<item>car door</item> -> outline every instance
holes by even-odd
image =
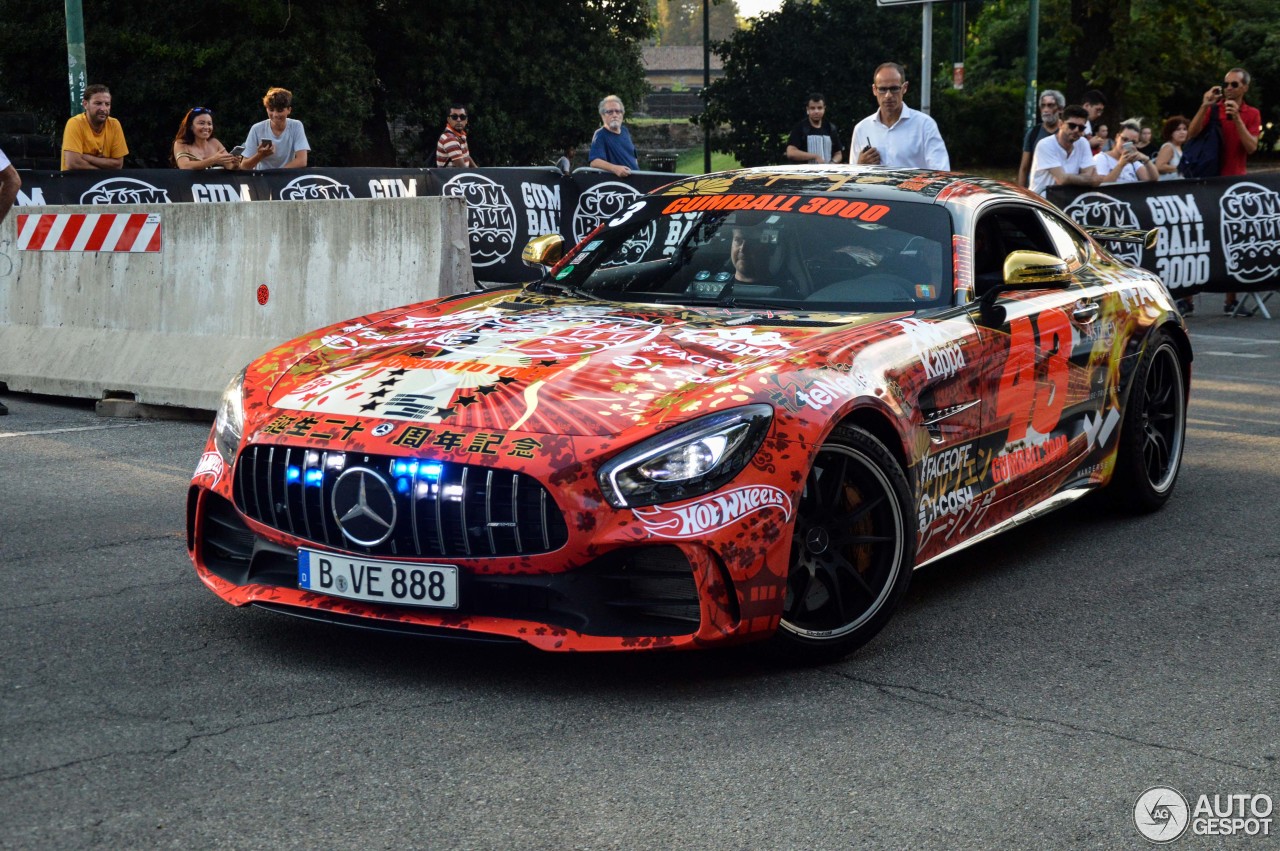
[[[1050,254],[1065,261],[1073,281],[1066,287],[1000,293],[993,312],[974,305],[975,320],[989,331],[987,367],[983,373],[986,441],[991,487],[997,500],[1016,497],[1016,508],[1026,507],[1049,496],[1073,479],[1072,474],[1093,445],[1089,435],[1096,427],[1102,400],[1094,385],[1094,354],[1100,344],[1093,333],[1102,314],[1100,288],[1084,287],[1080,274],[1087,269],[1088,241],[1071,226],[1049,213],[1027,204],[1004,204],[983,210],[975,226],[975,284],[978,294],[992,282],[983,283],[984,267],[993,257],[1001,268],[1005,257],[1015,250],[1030,250]]]

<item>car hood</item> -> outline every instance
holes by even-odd
[[[565,435],[610,435],[764,398],[779,374],[825,363],[829,352],[846,347],[881,316],[784,317],[745,310],[667,308],[570,300],[528,299],[510,295],[429,303],[358,326],[331,328],[308,341],[310,350],[277,379],[268,399],[272,408],[316,414],[446,424],[451,426]]]

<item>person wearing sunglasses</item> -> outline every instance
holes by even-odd
[[[1031,190],[1043,196],[1048,187],[1058,185],[1075,185],[1096,186],[1103,178],[1096,173],[1090,142],[1083,137],[1089,114],[1081,105],[1072,104],[1064,108],[1056,133],[1041,140],[1036,147],[1031,166]]]
[[[187,112],[182,120],[174,139],[170,159],[171,164],[180,169],[189,170],[217,168],[234,169],[239,167],[240,159],[226,150],[222,143],[213,137],[213,112],[205,107],[194,107]]]
[[[892,168],[925,168],[943,171],[950,171],[949,155],[934,119],[927,114],[912,109],[903,102],[909,86],[903,65],[893,62],[886,62],[877,67],[873,75],[872,93],[879,105],[878,110],[857,124],[852,137],[851,154],[857,164],[882,166]]]
[[[289,90],[278,87],[271,87],[261,100],[269,118],[252,126],[244,144],[244,150],[254,152],[240,163],[240,168],[261,170],[284,168],[307,168],[310,148],[302,121],[291,119],[292,105],[292,94]]]
[[[1247,173],[1247,157],[1257,150],[1261,124],[1259,110],[1243,101],[1252,78],[1247,70],[1237,67],[1227,72],[1221,85],[1215,85],[1205,92],[1202,101],[1188,128],[1188,140],[1197,137],[1206,126],[1210,109],[1215,109],[1221,131],[1220,162],[1220,176],[1241,176]],[[1225,294],[1223,313],[1234,314],[1237,308],[1237,293],[1231,292]]]
[[[636,150],[628,129],[623,124],[625,108],[620,98],[615,95],[609,95],[600,102],[598,106],[603,125],[593,135],[587,159],[591,167],[608,171],[619,177],[626,177],[639,168]]]
[[[120,122],[111,116],[112,96],[107,86],[99,84],[86,86],[82,98],[83,112],[67,120],[64,130],[62,148],[62,170],[122,169],[123,159],[129,152]]]
[[[1018,173],[1018,185],[1024,187],[1029,185],[1031,163],[1036,145],[1043,139],[1054,134],[1057,129],[1062,109],[1066,106],[1065,96],[1058,90],[1048,89],[1042,93],[1039,100],[1041,123],[1028,130],[1024,137],[1022,155]]]
[[[438,139],[436,151],[436,168],[474,168],[478,166],[469,151],[469,144],[467,135],[469,118],[468,111],[465,105],[455,102],[450,107],[446,116],[446,127]]]

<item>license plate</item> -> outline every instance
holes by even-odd
[[[389,604],[454,609],[458,608],[458,572],[455,566],[397,562],[367,559],[354,559],[346,556],[300,548],[298,559],[298,584],[302,589],[355,600]]]

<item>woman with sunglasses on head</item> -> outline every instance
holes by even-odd
[[[239,158],[228,152],[225,148],[213,135],[213,113],[205,107],[196,107],[189,110],[184,117],[174,139],[170,163],[181,169],[205,169],[216,168],[235,169],[239,167]]]

